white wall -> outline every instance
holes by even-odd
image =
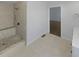
[[[15,25],[14,24],[14,13],[13,15],[14,11],[13,4],[5,3],[0,3],[0,29],[1,29]]]
[[[48,15],[48,11],[46,2],[33,2],[29,1],[31,2],[27,2],[27,44],[29,44],[40,37],[41,35],[49,32],[49,26]]]
[[[19,34],[25,41],[26,37],[26,2],[16,2],[14,6],[15,7],[15,18],[16,30],[17,34]],[[19,21],[20,25],[17,25],[17,24]],[[17,7],[19,9],[16,10]]]
[[[58,6],[56,7],[60,6],[61,8],[61,37],[67,39],[72,40],[73,32],[73,27],[75,26],[79,26],[78,20],[79,18],[74,18],[74,14],[77,13],[79,13],[79,2],[49,2],[48,4],[49,6],[47,7],[54,7]]]

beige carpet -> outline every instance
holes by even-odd
[[[24,41],[20,42],[16,45],[12,46],[6,50],[5,51],[4,53],[0,55],[2,58],[2,56],[5,57],[3,56],[14,57],[71,57],[72,53],[71,55],[71,48],[72,50],[71,46],[71,42],[64,39],[62,39],[56,36],[51,34],[47,34],[44,38],[41,38],[37,40],[27,47],[25,47],[25,42]]]

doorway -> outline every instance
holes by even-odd
[[[50,33],[58,36],[61,36],[61,7],[51,7],[49,11],[50,11]]]

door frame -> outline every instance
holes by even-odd
[[[48,23],[49,27],[49,34],[50,32],[50,8],[59,7],[60,7],[61,11],[61,15],[60,24],[60,38],[62,35],[62,24],[61,26],[62,20],[62,6],[50,6],[52,7],[48,7],[48,19],[49,25]]]

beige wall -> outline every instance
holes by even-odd
[[[18,8],[17,10],[15,9],[15,17],[16,15],[15,19],[16,17],[15,21],[16,27],[17,25],[16,30],[17,34],[21,35],[23,39],[26,39],[26,2],[18,2],[15,4],[15,8]],[[18,27],[17,22],[21,23],[20,24]]]
[[[0,3],[0,29],[1,29],[15,25],[14,24],[14,13],[13,15],[14,11],[13,6],[14,5],[5,3]]]
[[[15,34],[16,36],[16,28],[14,27],[15,28],[11,28],[6,30],[0,31],[0,40],[10,37],[14,36]]]
[[[13,4],[7,3],[0,3],[0,29],[3,29],[9,27],[14,26],[14,8]],[[0,31],[0,39],[2,39],[12,36],[16,34],[16,29],[14,28],[9,29]]]

